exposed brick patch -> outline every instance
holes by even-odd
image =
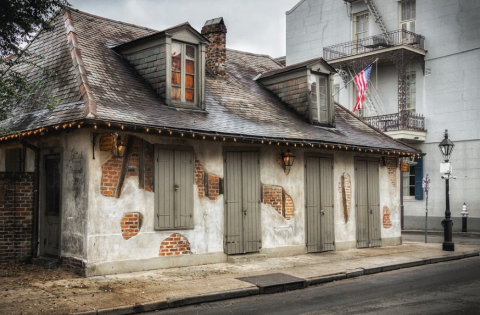
[[[133,145],[131,156],[125,156],[121,158],[113,156],[106,162],[102,166],[101,191],[102,195],[109,197],[115,197],[115,195],[120,177],[123,159],[127,158],[128,160],[127,172],[126,177],[137,176],[139,177],[139,184],[141,180],[140,173],[143,177],[144,185],[144,190],[152,192],[153,190],[153,145],[137,137],[136,136]],[[144,161],[143,166],[139,163],[141,147],[142,148]],[[139,168],[143,167],[143,171]]]
[[[32,223],[34,196],[34,173],[0,173],[0,264],[7,263],[26,263],[31,257]]]
[[[127,240],[137,235],[140,231],[143,217],[140,213],[136,212],[132,212],[130,213],[125,213],[122,218],[120,223],[121,227],[122,235],[125,240]]]
[[[286,193],[282,186],[270,185],[262,185],[263,195],[263,203],[271,206],[281,215],[286,219],[289,220],[293,217],[294,213],[294,206],[292,198]]]
[[[195,154],[195,177],[194,181],[197,186],[198,190],[198,194],[200,199],[207,197],[211,200],[216,200],[222,192],[221,191],[221,185],[222,180],[219,176],[208,174],[205,170],[203,166],[198,159]]]
[[[83,260],[73,257],[61,257],[60,262],[60,266],[61,264],[62,268],[73,272],[79,275],[84,277],[85,275],[85,263]]]
[[[387,156],[386,160],[386,164],[391,185],[395,188],[396,186],[396,182],[397,164],[397,159],[395,158],[390,157],[389,159]]]
[[[115,197],[115,193],[117,188],[122,165],[123,158],[119,158],[112,156],[107,162],[102,165],[102,175],[100,188],[101,190],[101,194],[107,197]]]
[[[387,229],[391,228],[392,224],[390,218],[390,211],[388,207],[386,206],[384,206],[383,209],[383,227]]]
[[[189,245],[188,239],[184,236],[178,233],[174,233],[167,238],[161,243],[160,247],[159,256],[171,256],[191,254],[190,243]]]
[[[340,178],[338,185],[338,190],[340,197],[341,209],[342,219],[343,217],[345,223],[349,222],[348,221],[351,208],[351,181],[350,176],[348,173],[344,172]]]

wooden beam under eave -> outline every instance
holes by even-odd
[[[131,155],[132,155],[134,140],[135,142],[135,138],[127,135],[127,143],[123,159],[122,160],[122,165],[121,170],[118,181],[116,190],[115,197],[118,198],[120,197],[123,184],[125,180],[125,178],[128,172],[128,167]]]

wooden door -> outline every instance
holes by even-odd
[[[261,247],[260,189],[259,164],[259,157],[258,152],[225,152],[225,247],[226,254],[235,254],[253,252],[257,252]]]
[[[44,207],[42,214],[43,240],[41,241],[42,247],[42,254],[57,257],[59,256],[60,234],[60,216],[61,212],[60,191],[61,186],[60,179],[60,154],[44,155],[44,168],[45,172],[44,181],[44,199],[43,203]]]
[[[307,252],[318,252],[335,250],[334,237],[334,215],[333,192],[333,160],[329,158],[317,157],[306,157],[306,228]]]
[[[381,246],[380,221],[379,188],[378,161],[360,160],[356,160],[355,187],[356,195],[357,239],[357,247],[360,248]]]

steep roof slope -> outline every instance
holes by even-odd
[[[416,152],[416,150],[383,134],[361,121],[341,106],[336,105],[336,129],[313,126],[288,109],[276,96],[252,79],[260,73],[281,69],[280,65],[268,56],[248,53],[227,49],[226,78],[221,80],[206,74],[206,111],[180,110],[166,106],[151,87],[142,79],[131,65],[110,47],[153,34],[155,30],[115,21],[72,10],[71,16],[88,80],[96,105],[96,116],[90,120],[188,131],[244,137],[262,138],[280,140],[330,143]],[[65,27],[58,26],[54,32],[37,39],[37,46],[32,45],[32,50],[50,46],[54,51],[45,50],[47,57],[52,59],[52,67],[58,67],[64,81],[56,81],[58,91],[75,91],[75,74],[72,61],[68,53]],[[78,94],[71,92],[63,97],[61,102],[50,115],[33,121],[26,120],[22,123],[3,122],[12,129],[25,130],[34,125],[50,125],[60,120],[69,121],[87,117],[79,115],[83,103]],[[61,116],[59,110],[70,107],[72,115]],[[51,54],[61,54],[61,62]],[[80,101],[75,105],[70,105],[73,100]]]

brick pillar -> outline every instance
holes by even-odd
[[[208,20],[202,28],[201,33],[204,36],[210,41],[207,46],[206,51],[206,66],[212,70],[216,75],[221,77],[225,77],[226,71],[226,36],[227,30],[223,20],[223,18],[215,18],[217,19]]]

